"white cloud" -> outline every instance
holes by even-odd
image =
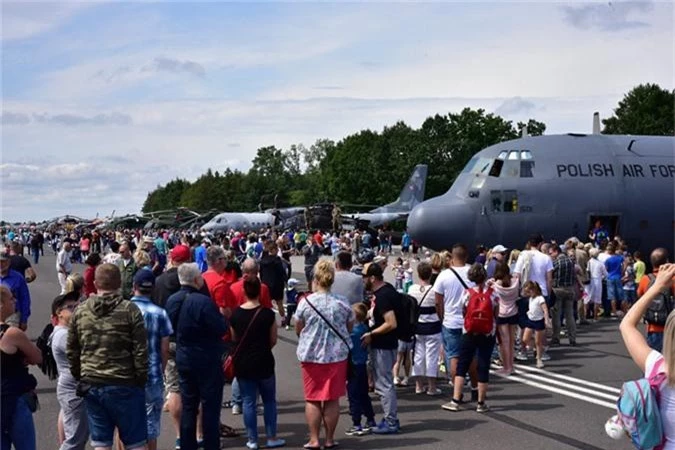
[[[2,1],[2,30],[1,34],[3,42],[29,38],[39,35],[57,28],[84,10],[100,2],[90,1],[45,2],[25,1]]]

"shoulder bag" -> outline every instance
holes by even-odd
[[[249,330],[263,307],[259,305],[258,309],[250,321],[234,351],[225,358],[223,362],[223,371],[225,378],[226,382],[231,382],[235,377],[234,363],[234,359],[237,355],[241,347],[247,336]]]
[[[337,330],[318,310],[309,300],[308,298],[303,299],[318,315],[329,327],[336,336],[340,338],[347,347],[348,351],[348,355],[347,359],[348,363],[347,375],[348,379],[353,377],[356,373],[354,365],[352,361],[352,355],[351,348],[347,339],[340,334]]]

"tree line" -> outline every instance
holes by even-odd
[[[534,119],[515,124],[499,116],[480,109],[466,108],[460,112],[428,117],[417,130],[401,121],[380,131],[364,130],[348,136],[337,142],[321,138],[308,147],[298,144],[286,149],[269,146],[259,148],[248,172],[227,169],[223,172],[208,170],[193,182],[177,178],[148,193],[142,209],[146,212],[184,207],[197,211],[253,211],[262,208],[305,205],[326,201],[352,206],[381,205],[394,200],[416,164],[426,163],[429,167],[426,189],[426,198],[439,195],[448,190],[459,173],[474,154],[488,146],[520,136],[522,128],[526,125],[530,135],[542,135],[547,125]],[[619,134],[673,135],[673,105],[675,101],[675,91],[668,91],[654,84],[638,85],[624,96],[611,118],[603,120],[603,134]]]

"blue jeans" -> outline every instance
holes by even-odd
[[[238,379],[235,377],[232,382],[232,401],[233,405],[237,405],[241,406],[242,404],[242,396],[240,387]]]
[[[17,400],[17,405],[12,420],[12,426],[8,433],[2,433],[0,437],[0,450],[10,450],[13,444],[15,450],[36,450],[36,443],[35,428],[32,414],[23,396]]]
[[[371,400],[368,391],[368,383],[367,368],[366,364],[354,364],[354,376],[348,379],[347,386],[348,390],[349,408],[354,426],[360,426],[362,417],[365,416],[367,422],[375,423],[374,415],[375,416]]]
[[[442,328],[442,334],[444,350],[444,360],[446,368],[446,372],[450,377],[450,360],[454,358],[459,358],[461,346],[462,329],[451,329],[444,326]]]
[[[143,388],[130,386],[114,385],[92,387],[86,397],[86,403],[92,447],[109,447],[113,445],[114,428],[118,428],[121,441],[128,448],[140,447],[147,442],[147,431],[145,405],[145,393]]]
[[[259,380],[247,379],[239,379],[239,383],[243,402],[243,418],[246,429],[249,442],[257,442],[258,437],[257,420],[257,409],[256,405],[259,392],[262,399],[264,408],[264,414],[265,434],[268,439],[275,438],[277,431],[277,415],[276,388],[275,375],[266,379]]]
[[[155,440],[160,436],[161,430],[161,418],[164,401],[164,384],[162,380],[152,384],[147,384],[145,388],[145,400],[148,440]]]
[[[621,279],[607,279],[607,296],[610,301],[616,301],[619,306],[623,300],[623,287]]]
[[[646,338],[647,344],[648,342],[649,347],[661,353],[662,353],[663,343],[663,332],[648,332]]]
[[[34,264],[38,264],[39,260],[40,253],[40,249],[38,248],[33,248],[31,250],[33,258]]]
[[[181,424],[180,422],[181,450],[197,450],[196,432],[197,428],[197,415],[200,403],[202,407],[202,425],[205,450],[220,450],[220,434],[219,429],[224,377],[221,365],[216,363],[210,366],[202,367],[196,367],[190,370],[179,370],[179,381],[182,403]]]

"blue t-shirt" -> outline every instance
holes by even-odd
[[[354,326],[350,336],[352,340],[352,360],[353,364],[358,365],[364,365],[367,363],[368,355],[368,349],[363,347],[361,339],[364,334],[368,332],[368,328],[366,324],[362,323],[358,323],[354,325]]]
[[[293,289],[287,289],[286,292],[287,304],[297,305],[297,291],[294,287]]]
[[[613,255],[605,261],[605,266],[608,274],[607,279],[610,280],[620,280],[622,277],[622,268],[624,260],[624,257],[620,255]]]

